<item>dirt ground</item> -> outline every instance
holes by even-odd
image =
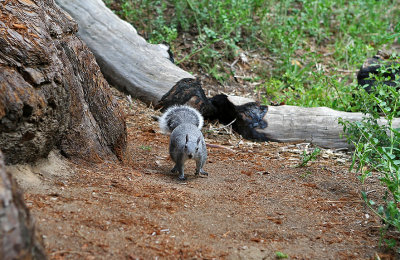
[[[205,168],[209,173],[209,177],[194,177],[194,163],[189,163],[186,168],[187,181],[181,182],[170,171],[173,165],[168,155],[168,137],[161,134],[156,123],[151,117],[156,112],[136,101],[130,106],[123,97],[118,96],[127,113],[128,140],[129,144],[127,153],[130,160],[124,163],[105,162],[97,164],[63,159],[56,150],[46,159],[33,166],[21,165],[9,167],[25,192],[26,202],[36,220],[37,230],[42,236],[50,259],[264,259],[275,259],[277,251],[287,255],[291,259],[373,259],[396,259],[395,254],[378,247],[380,222],[365,205],[360,197],[360,191],[365,190],[373,197],[380,198],[382,191],[378,183],[371,180],[362,186],[355,174],[349,172],[349,155],[324,150],[317,160],[304,167],[294,167],[301,162],[301,152],[307,148],[307,144],[254,143],[242,140],[229,129],[208,123],[204,129],[207,143],[220,145],[221,147],[208,147],[209,156]]]

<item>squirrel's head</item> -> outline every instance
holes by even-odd
[[[194,142],[189,139],[189,135],[187,133],[186,137],[185,146],[185,151],[189,159],[191,159],[195,156],[194,155],[198,153],[200,145],[201,139],[201,137],[198,138],[196,142]]]

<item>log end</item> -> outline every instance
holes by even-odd
[[[164,111],[169,107],[175,105],[181,105],[185,104],[195,108],[200,111],[200,112],[205,118],[209,118],[214,117],[216,113],[216,109],[210,101],[206,96],[202,88],[200,80],[189,78],[184,78],[176,83],[161,99],[156,105],[155,108]]]

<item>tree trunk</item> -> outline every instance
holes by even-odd
[[[6,163],[31,162],[45,156],[55,147],[60,148],[65,155],[78,157],[94,161],[101,159],[115,159],[122,156],[126,143],[126,129],[122,112],[113,98],[108,84],[103,77],[93,55],[83,42],[75,36],[77,25],[68,14],[63,11],[51,0],[25,0],[23,1],[6,1],[0,5],[1,24],[0,33],[0,146],[5,154]]]
[[[109,82],[114,86],[147,103],[151,103],[155,104],[179,81],[185,78],[194,78],[192,75],[176,66],[171,61],[165,45],[148,44],[142,37],[138,35],[134,27],[122,20],[110,10],[105,5],[102,0],[56,0],[57,4],[65,10],[76,20],[79,25],[79,30],[78,34],[86,43],[95,55],[103,73]]]
[[[41,240],[39,236],[35,234],[34,222],[31,217],[29,212],[24,203],[22,194],[17,189],[16,181],[12,180],[10,175],[6,173],[3,155],[0,150],[0,259],[37,259],[39,260],[46,259]]]

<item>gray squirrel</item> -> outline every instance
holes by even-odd
[[[207,159],[207,153],[206,144],[202,132],[200,131],[203,126],[204,120],[201,114],[195,109],[186,105],[180,105],[178,106],[173,106],[167,109],[159,119],[159,125],[162,132],[166,134],[171,133],[170,138],[169,149],[170,155],[175,164],[171,172],[179,172],[179,180],[185,180],[184,171],[184,165],[187,159],[194,159],[196,162],[196,168],[195,175],[201,174],[205,176],[209,174],[202,169]]]

